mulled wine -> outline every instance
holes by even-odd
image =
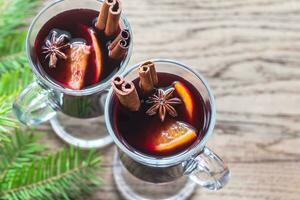
[[[62,86],[70,89],[79,90],[105,81],[112,76],[118,71],[123,60],[126,56],[130,41],[130,36],[128,30],[122,28],[119,23],[121,11],[119,1],[104,1],[100,12],[89,9],[75,9],[66,11],[59,14],[50,19],[40,30],[35,41],[35,47],[37,58],[46,74]],[[102,22],[103,26],[101,28],[98,24]],[[108,48],[114,42],[115,46]]]
[[[147,91],[143,85],[146,81],[140,81],[143,77],[140,72],[140,77],[132,81],[133,86],[128,83],[123,84],[123,89],[126,93],[126,88],[135,87],[138,96],[140,100],[140,106],[136,109],[129,109],[128,104],[124,98],[120,98],[121,93],[115,89],[112,111],[113,126],[116,128],[116,132],[125,144],[135,149],[139,152],[148,155],[158,157],[175,155],[188,149],[191,145],[204,136],[204,126],[206,114],[206,109],[201,95],[193,85],[181,77],[174,74],[157,72],[155,87]],[[115,86],[118,87],[118,82],[122,83],[122,78],[119,77],[115,78]]]

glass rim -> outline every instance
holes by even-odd
[[[216,108],[215,99],[206,79],[202,75],[192,68],[182,63],[175,60],[167,59],[161,59],[151,59],[144,61],[134,65],[120,75],[125,77],[143,63],[147,61],[151,61],[155,63],[164,63],[176,65],[176,67],[180,67],[185,69],[189,71],[198,77],[203,83],[208,92],[209,98],[211,105],[211,112],[210,123],[208,128],[204,136],[198,144],[188,151],[184,152],[171,156],[161,158],[157,158],[143,154],[138,154],[134,152],[129,150],[117,137],[112,127],[112,123],[110,119],[110,111],[113,94],[113,88],[110,88],[107,97],[105,107],[105,116],[106,126],[109,133],[120,150],[122,151],[136,161],[149,166],[163,166],[161,167],[174,165],[188,160],[194,156],[196,156],[201,152],[208,140],[208,139],[212,134],[215,126],[216,120]]]
[[[38,70],[35,63],[34,62],[31,57],[30,40],[32,33],[34,27],[39,18],[50,8],[53,6],[67,0],[54,0],[40,10],[38,14],[35,16],[30,25],[27,33],[26,40],[26,54],[31,68],[34,73],[37,77],[38,81],[42,81],[45,85],[52,89],[54,89],[66,94],[77,96],[88,95],[94,94],[96,92],[102,91],[108,88],[113,77],[123,72],[127,66],[130,60],[132,54],[133,48],[133,33],[129,22],[125,15],[122,12],[121,17],[122,23],[124,24],[129,31],[131,37],[131,41],[129,46],[128,51],[126,58],[122,61],[120,68],[111,78],[100,84],[80,90],[74,90],[67,88],[65,88],[56,83],[55,82],[45,78]],[[103,0],[94,0],[96,4],[96,2],[98,2],[102,3],[105,1]]]

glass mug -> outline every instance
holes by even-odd
[[[230,176],[230,172],[227,166],[218,156],[205,146],[208,139],[212,134],[215,125],[216,115],[215,101],[212,92],[204,78],[198,73],[189,67],[176,61],[161,59],[151,60],[155,63],[157,72],[164,72],[178,75],[194,85],[201,95],[204,101],[206,108],[210,109],[210,114],[204,128],[205,135],[200,141],[200,139],[190,146],[188,150],[172,156],[158,158],[140,153],[129,145],[125,144],[123,139],[118,134],[114,125],[112,112],[115,95],[112,89],[109,91],[106,102],[105,113],[106,124],[109,133],[113,139],[117,146],[117,151],[115,155],[113,168],[115,181],[118,188],[123,196],[128,199],[185,199],[190,196],[197,185],[213,190],[221,189],[227,182]],[[126,80],[131,81],[138,77],[139,63],[123,74]],[[169,190],[173,190],[166,194],[165,190]],[[150,192],[144,192],[147,187]],[[139,187],[143,184],[143,188]]]
[[[37,125],[43,122],[50,120],[52,126],[55,132],[64,140],[68,143],[83,148],[101,148],[113,142],[107,132],[104,123],[101,124],[104,118],[103,114],[106,96],[111,83],[112,75],[102,83],[78,91],[65,88],[54,81],[46,74],[38,60],[35,51],[34,44],[38,33],[45,23],[54,16],[68,10],[75,9],[90,9],[99,11],[102,0],[57,0],[52,2],[47,6],[35,17],[30,26],[26,41],[26,52],[31,68],[35,75],[36,80],[25,89],[21,93],[14,102],[13,109],[16,116],[21,122],[27,125]],[[120,68],[115,74],[123,72],[128,63],[132,53],[132,41],[129,47],[128,54],[121,64]],[[132,38],[132,31],[129,22],[123,14],[119,25],[128,29]],[[100,132],[102,128],[103,131],[96,136],[94,134],[92,139],[84,139],[76,136],[88,135],[90,133]],[[91,130],[91,123],[94,123],[93,130]],[[70,133],[67,129],[71,129]]]

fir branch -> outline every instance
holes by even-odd
[[[37,199],[41,200],[46,199],[60,199],[69,200],[90,193],[94,187],[100,184],[100,180],[95,175],[100,159],[96,154],[95,151],[90,151],[88,156],[84,158],[81,151],[77,149],[71,148],[62,151],[53,155],[50,155],[43,159],[32,162],[32,164],[18,169],[8,182],[2,185],[2,193],[0,193],[0,199],[7,200],[24,200]]]
[[[38,6],[41,1],[37,0],[0,0],[0,11],[2,11],[0,14],[0,30],[1,28],[0,36],[0,40],[6,36],[9,35],[17,29],[23,27],[28,24],[27,23],[25,19],[31,16],[32,16],[32,10],[33,10]]]
[[[0,80],[0,143],[2,139],[3,140],[7,140],[8,138],[6,134],[11,129],[9,128],[14,128],[18,127],[19,122],[18,124],[17,120],[9,116],[9,114],[11,111],[12,107],[12,103],[14,100],[17,94],[19,94],[23,88],[31,82],[33,77],[31,71],[29,67],[24,67],[26,68],[19,68],[15,70],[7,72],[3,74]]]
[[[10,136],[9,138],[10,134],[4,131],[0,130],[0,144],[1,146],[3,142],[9,142],[10,140]]]
[[[25,43],[27,32],[27,27],[28,23],[27,18],[33,16],[34,12],[31,12],[42,2],[38,0],[0,0],[0,47],[0,74],[6,71],[23,67],[27,63],[24,50],[25,48]]]
[[[20,92],[24,85],[27,85],[32,78],[31,73],[28,73],[29,66],[24,51],[26,35],[27,31],[24,25],[27,25],[26,18],[33,15],[32,9],[36,8],[40,1],[38,0],[0,0],[0,65],[0,77],[1,75],[0,87],[0,142],[9,140],[7,133],[10,127],[17,127],[18,122],[14,119],[8,116],[11,110],[12,103],[17,93]]]
[[[8,98],[15,97],[19,92],[23,90],[25,86],[26,86],[32,81],[33,77],[31,70],[29,67],[24,67],[26,68],[21,68],[7,72],[3,74],[0,80],[0,96],[5,96]]]
[[[3,57],[8,56],[12,54],[17,53],[24,52],[25,48],[25,43],[27,34],[27,30],[25,29],[23,30],[13,30],[8,34],[2,37],[0,35],[1,40],[0,47],[0,58],[3,59]]]
[[[9,137],[6,135],[10,127],[17,127],[17,123],[16,120],[8,116],[11,110],[11,105],[17,93],[20,92],[24,85],[27,85],[32,78],[32,76],[29,72],[29,66],[26,59],[24,50],[26,34],[27,30],[24,26],[28,24],[25,19],[33,15],[32,9],[36,8],[40,1],[38,0],[0,0],[0,65],[0,77],[1,75],[0,87],[0,141],[8,141]]]
[[[27,57],[26,59],[24,48],[25,50],[26,31],[24,30],[25,31],[12,32],[8,35],[0,40],[0,75],[7,71],[14,70],[21,68],[23,68],[26,64],[28,67]]]
[[[0,145],[2,141],[9,141],[9,136],[11,128],[16,128],[18,127],[18,123],[17,120],[9,116],[10,111],[11,113],[13,97],[9,96],[0,96]]]
[[[37,142],[40,138],[39,136],[35,135],[31,132],[26,132],[19,130],[21,129],[16,129],[14,134],[10,135],[9,142],[3,142],[0,148],[0,161],[1,159],[0,168],[0,182],[4,182],[3,177],[6,175],[8,171],[13,172],[17,168],[29,163],[33,160],[38,160],[41,156],[40,154],[46,149],[46,145],[42,144],[38,144]]]
[[[24,52],[16,52],[18,53],[11,54],[6,56],[0,57],[0,75],[6,72],[14,70],[21,68],[28,67],[29,64],[26,62],[28,62]]]

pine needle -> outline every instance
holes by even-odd
[[[100,181],[95,174],[98,169],[98,165],[101,159],[96,155],[95,151],[90,151],[88,156],[84,157],[79,149],[69,148],[71,149],[65,149],[58,153],[48,156],[43,159],[35,161],[30,165],[24,166],[15,171],[15,174],[6,183],[1,185],[2,193],[0,193],[0,199],[7,200],[27,200],[36,199],[40,200],[47,199],[52,199],[67,200],[84,196],[91,193],[95,186],[99,186]]]
[[[38,144],[37,141],[41,138],[31,132],[25,132],[18,129],[9,137],[9,142],[3,142],[0,148],[0,182],[3,182],[3,178],[9,170],[11,172],[17,168],[29,163],[33,160],[38,160],[41,156],[40,154],[46,149],[46,145],[42,144]]]
[[[25,42],[27,31],[28,20],[27,19],[28,17],[32,17],[35,12],[32,11],[42,2],[39,0],[0,0],[0,62],[0,75],[4,72],[12,69],[16,69],[22,67],[27,64],[24,50],[25,48]]]
[[[18,127],[19,124],[15,118],[10,117],[10,113],[12,109],[12,103],[17,95],[20,93],[23,88],[31,82],[33,77],[32,74],[31,70],[27,67],[23,68],[18,68],[18,69],[6,72],[3,74],[0,80],[0,143],[3,139],[7,141],[8,138],[6,134],[9,132],[10,128],[14,128]]]
[[[11,128],[15,128],[18,127],[19,122],[18,124],[17,120],[9,116],[9,114],[11,111],[12,103],[11,103],[13,98],[9,96],[0,96],[0,145],[2,141],[9,141],[9,136],[11,129]]]
[[[0,75],[8,71],[13,70],[14,70],[25,67],[25,66],[29,66],[27,59],[25,55],[25,43],[27,31],[23,30],[24,31],[13,32],[6,36],[0,40]]]
[[[29,67],[24,67],[26,68],[20,68],[7,72],[5,72],[2,76],[0,80],[0,96],[15,97],[19,92],[23,90],[25,86],[26,86],[32,81],[33,77],[31,70]]]
[[[38,6],[41,1],[37,0],[0,0],[0,25],[1,29],[0,36],[0,40],[6,36],[9,35],[17,29],[25,26],[28,24],[26,20],[25,19],[32,16],[33,12],[31,11],[33,10]]]
[[[34,14],[33,10],[42,2],[38,0],[0,0],[0,72],[0,78],[1,76],[0,85],[0,141],[8,141],[9,137],[7,134],[10,128],[18,127],[17,121],[9,116],[14,98],[32,79],[32,77],[26,57],[24,52],[28,21],[26,19]]]

